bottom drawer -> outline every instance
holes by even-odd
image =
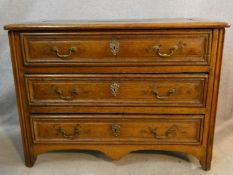
[[[193,144],[197,144],[201,142],[203,116],[197,115],[176,116],[172,115],[163,116],[159,115],[154,116],[146,115],[135,116],[117,115],[106,116],[100,115],[72,115],[67,116],[55,115],[33,115],[31,118],[31,123],[33,131],[33,137],[34,143],[44,143],[42,142],[50,143],[73,143],[94,144],[98,143],[131,144],[178,144],[182,143]]]

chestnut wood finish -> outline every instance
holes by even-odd
[[[186,32],[177,30],[169,32],[167,31],[137,32],[116,32],[112,33],[108,32],[102,32],[101,35],[97,32],[62,33],[22,33],[21,38],[23,49],[24,65],[42,65],[55,64],[59,65],[66,64],[81,64],[86,63],[98,65],[102,63],[117,64],[123,64],[128,65],[133,62],[139,64],[181,64],[179,65],[188,64],[208,64],[209,60],[209,52],[211,44],[211,30],[189,31]],[[168,57],[165,59],[160,56],[155,50],[156,46],[161,47],[161,52],[169,52],[170,47],[177,46],[178,50],[174,53],[172,58]],[[119,43],[119,48],[117,53],[113,55],[109,47],[109,42],[114,41]],[[65,58],[58,57],[56,53],[69,55],[69,48],[75,48],[75,51],[71,53],[69,57]],[[54,50],[55,47],[58,50]]]
[[[205,106],[205,98],[207,83],[207,75],[197,74],[193,75],[185,74],[165,74],[167,75],[155,74],[150,75],[144,74],[132,74],[134,75],[127,74],[121,75],[117,74],[111,75],[97,75],[99,74],[91,75],[87,74],[83,75],[57,75],[49,75],[25,75],[28,95],[28,100],[30,105],[80,105],[111,106],[115,105],[120,106],[130,106],[134,105],[146,106],[150,105],[151,106],[159,105],[164,106]],[[111,87],[115,85],[117,86],[113,95]]]
[[[177,19],[155,20],[140,21],[104,21],[48,22],[5,25],[5,29],[9,30],[9,37],[20,121],[25,157],[25,164],[29,167],[33,166],[37,156],[47,151],[69,149],[92,150],[101,151],[114,160],[118,159],[130,152],[140,150],[156,150],[177,151],[191,154],[198,158],[204,170],[209,170],[211,163],[215,120],[225,27],[230,26],[223,22],[199,21],[192,19]]]
[[[83,144],[101,144],[105,143],[124,144],[183,144],[187,143],[190,144],[199,144],[200,142],[202,120],[203,116],[165,116],[151,116],[154,118],[150,118],[147,116],[138,116],[139,118],[133,118],[133,116],[123,116],[119,118],[114,118],[102,119],[101,116],[90,116],[81,118],[78,116],[46,116],[40,115],[36,116],[31,116],[31,120],[33,128],[33,137],[34,143],[49,143],[47,142],[56,143],[65,143],[69,142]],[[91,121],[89,117],[93,117]]]

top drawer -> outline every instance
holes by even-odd
[[[209,62],[209,58],[211,46],[211,30],[194,30],[184,31],[181,30],[177,31],[130,32],[95,32],[63,33],[21,33],[22,51],[25,65],[65,65],[69,64],[80,65],[110,65],[114,66],[121,65],[170,65],[168,64],[187,65],[193,64],[200,65],[207,65]]]

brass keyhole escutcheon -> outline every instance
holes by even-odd
[[[110,39],[109,46],[113,55],[116,56],[119,51],[119,48],[120,44],[117,40],[113,39],[111,41]]]
[[[112,134],[116,137],[120,135],[120,131],[121,127],[119,124],[112,124]]]
[[[119,89],[120,85],[116,83],[112,83],[110,86],[111,93],[114,97],[117,96]]]

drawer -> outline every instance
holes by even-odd
[[[136,116],[138,118],[131,118],[135,116],[106,116],[110,119],[105,116],[92,115],[60,116],[53,115],[51,116],[35,115],[31,117],[31,123],[33,130],[33,139],[35,143],[50,142],[65,143],[63,142],[86,143],[92,144],[101,143],[137,144],[171,144],[186,143],[197,144],[201,142],[202,124],[203,116],[171,116],[148,116]]]
[[[68,75],[48,74],[46,75],[25,75],[26,81],[26,86],[28,94],[28,101],[30,105],[69,105],[114,106],[205,106],[207,85],[207,74],[150,74],[152,75],[144,74],[112,74],[108,75],[98,74],[78,74]]]
[[[73,33],[22,33],[21,35],[22,49],[25,65],[50,65],[54,64],[58,65],[67,64],[85,64],[89,65],[108,64],[114,66],[126,64],[131,65],[148,64],[146,65],[169,64],[199,64],[201,65],[209,63],[209,59],[211,44],[211,30],[188,31],[165,31],[143,32],[117,32],[109,33],[111,32]]]

